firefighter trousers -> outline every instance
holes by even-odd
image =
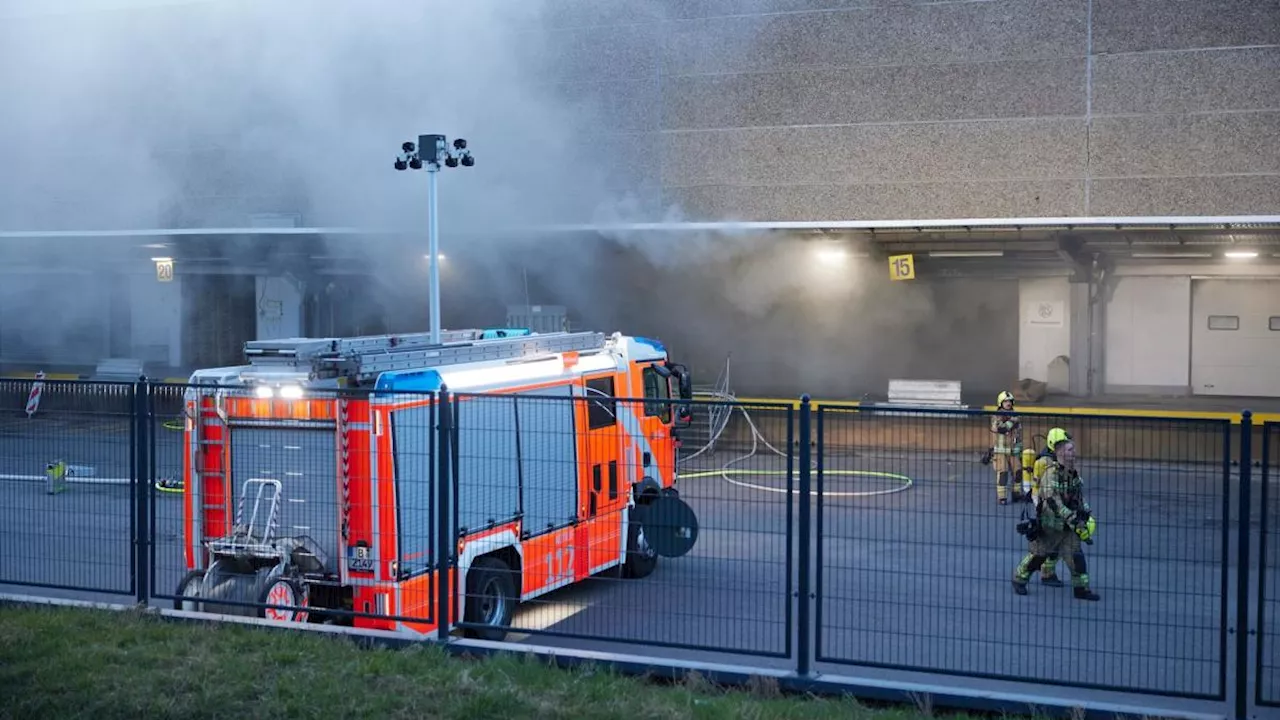
[[[1086,562],[1079,537],[1071,530],[1046,530],[1042,529],[1039,536],[1031,541],[1029,551],[1015,568],[1013,581],[1019,585],[1025,585],[1036,571],[1040,571],[1043,577],[1053,577],[1058,558],[1064,560],[1071,574],[1073,588],[1088,588],[1089,584]]]
[[[1019,447],[1013,448],[995,448],[992,463],[996,473],[997,498],[1003,501],[1008,499],[1010,485],[1014,496],[1026,498],[1030,496],[1033,489],[1032,476],[1032,465],[1026,462],[1026,453]]]

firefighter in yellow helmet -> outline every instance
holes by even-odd
[[[1062,442],[1072,440],[1070,434],[1060,427],[1056,427],[1049,430],[1046,436],[1046,446],[1035,459],[1033,464],[1031,488],[1031,499],[1032,503],[1038,503],[1040,481],[1051,463],[1055,460],[1054,451]]]
[[[1028,581],[1050,556],[1058,555],[1065,559],[1071,572],[1074,598],[1096,602],[1101,597],[1090,589],[1085,557],[1080,543],[1091,543],[1096,530],[1096,521],[1083,493],[1083,482],[1075,465],[1076,455],[1075,443],[1071,440],[1062,440],[1056,447],[1054,460],[1049,464],[1044,475],[1035,517],[1019,524],[1018,530],[1030,540],[1029,551],[1015,569],[1012,580],[1015,594],[1026,595]]]
[[[996,437],[992,453],[992,461],[997,477],[997,501],[1002,505],[1009,503],[1009,484],[1013,484],[1013,501],[1018,502],[1025,498],[1022,486],[1024,478],[1023,466],[1022,428],[1020,419],[1014,411],[1014,399],[1012,393],[1002,390],[997,399],[997,410],[991,419],[990,430]],[[1026,490],[1029,494],[1030,488],[1028,478]]]
[[[1050,465],[1056,462],[1055,449],[1063,443],[1072,439],[1070,435],[1064,429],[1056,427],[1049,430],[1046,436],[1046,446],[1035,459],[1032,472],[1031,501],[1038,511],[1040,496],[1040,484],[1043,477]],[[1055,587],[1059,587],[1063,585],[1056,572],[1060,558],[1057,553],[1051,553],[1046,559],[1041,567],[1040,577],[1042,584]]]

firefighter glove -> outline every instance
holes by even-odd
[[[1095,533],[1096,529],[1096,522],[1094,518],[1088,517],[1086,521],[1082,524],[1074,527],[1075,532],[1082,540],[1087,542],[1091,540]]]

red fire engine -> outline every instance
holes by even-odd
[[[671,363],[662,344],[646,338],[592,332],[535,334],[522,329],[446,331],[435,345],[426,333],[391,336],[251,341],[245,345],[247,365],[197,371],[185,396],[184,533],[185,574],[177,589],[177,608],[264,617],[287,622],[343,622],[366,628],[426,633],[465,622],[471,635],[500,640],[516,605],[606,570],[637,579],[653,572],[659,555],[677,557],[690,551],[697,539],[697,521],[674,487],[678,427],[688,422],[692,380],[685,366]],[[447,574],[439,573],[437,547],[445,547]]]

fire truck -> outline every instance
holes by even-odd
[[[444,331],[436,344],[427,333],[343,338],[306,338],[249,341],[245,346],[246,365],[196,371],[184,396],[184,551],[186,571],[174,594],[177,609],[263,617],[282,622],[327,622],[408,633],[455,632],[501,640],[518,604],[600,573],[639,579],[653,573],[659,556],[681,557],[697,543],[698,519],[674,486],[679,429],[689,424],[692,383],[687,367],[670,361],[663,344],[650,338],[593,332],[538,333],[507,328]]]

